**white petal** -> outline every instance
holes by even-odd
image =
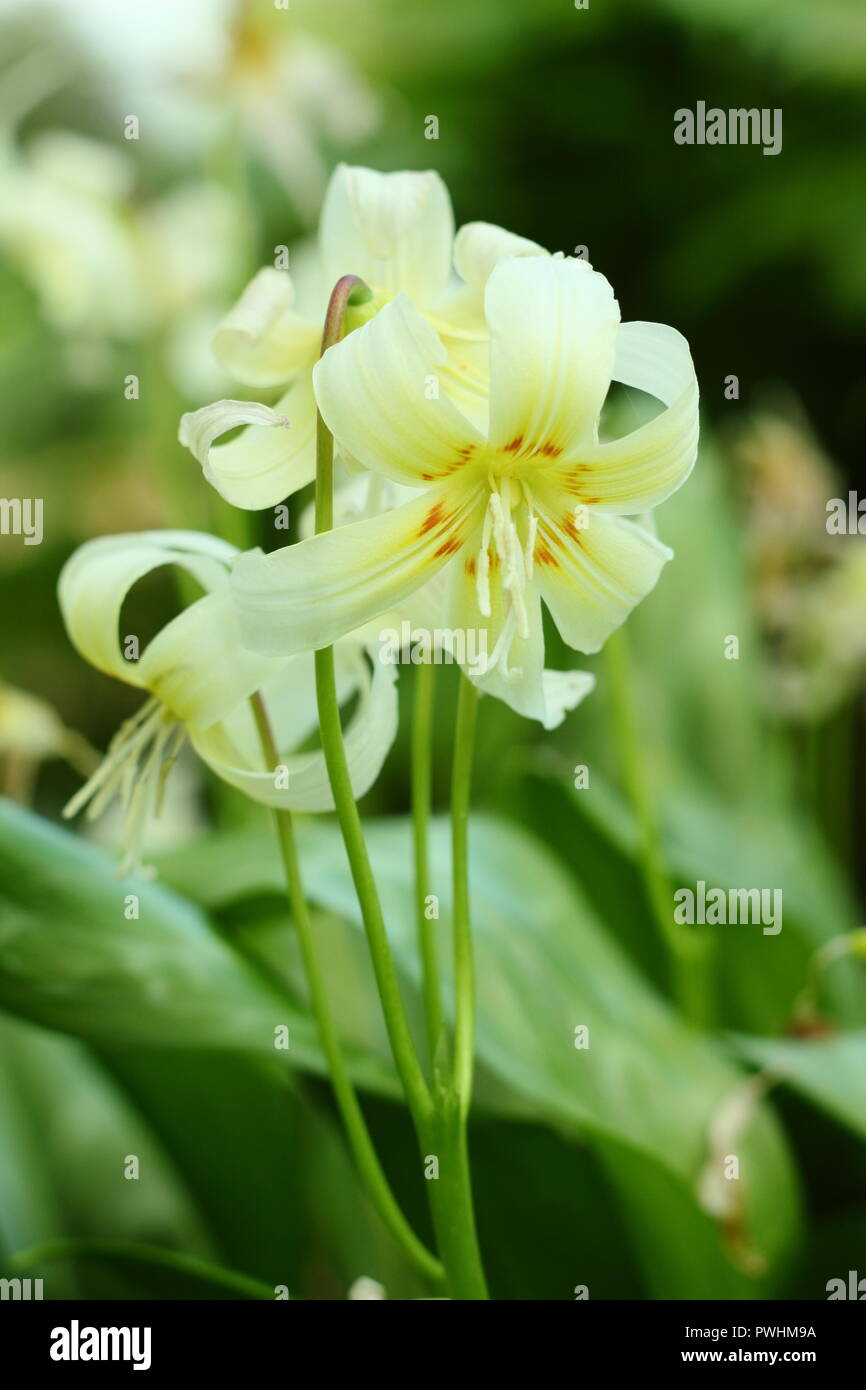
[[[620,311],[608,281],[583,260],[555,256],[503,261],[492,271],[485,296],[491,343],[490,376],[490,444],[519,456],[540,454],[553,459],[578,443],[595,442],[598,417],[611,380]]]
[[[193,603],[163,628],[149,643],[138,664],[139,680],[163,705],[185,723],[203,729],[225,717],[284,667],[284,660],[253,653],[242,645],[237,613],[227,586]]]
[[[323,268],[329,288],[345,274],[359,275],[372,289],[394,294],[404,290],[420,307],[431,302],[446,284],[450,273],[454,226],[449,194],[435,171],[383,173],[359,167],[340,165],[333,175],[325,199],[320,227]]]
[[[273,506],[308,483],[315,476],[315,433],[316,411],[310,374],[305,372],[273,408],[250,402],[222,401],[182,416],[179,440],[189,447],[202,466],[206,478],[227,501],[242,509],[255,510]],[[248,427],[236,438],[222,445],[214,442],[221,434],[245,422]]]
[[[661,399],[667,408],[647,423],[619,440],[571,451],[568,462],[560,461],[554,470],[576,503],[583,501],[608,513],[632,515],[659,505],[687,479],[696,459],[699,429],[698,386],[687,341],[676,330],[660,324],[634,322],[621,325],[613,378]]]
[[[289,274],[267,266],[258,272],[217,328],[213,343],[214,354],[222,365],[238,380],[249,386],[263,387],[286,384],[299,371],[310,368],[318,355],[322,327],[307,320],[294,310],[295,290]]]
[[[467,283],[482,290],[498,262],[508,258],[527,258],[549,255],[545,249],[533,241],[486,222],[474,222],[463,225],[458,232],[454,244],[454,262],[456,270]]]
[[[366,467],[397,482],[417,487],[461,469],[483,445],[483,437],[440,389],[439,374],[447,360],[445,350],[433,329],[403,295],[382,309],[374,319],[328,350],[314,371],[315,391],[322,417],[342,448]]]
[[[240,615],[243,638],[253,649],[272,654],[287,654],[324,647],[394,607],[426,582],[457,551],[476,522],[479,507],[483,507],[483,491],[480,482],[452,479],[409,503],[381,515],[316,536],[272,553],[251,552],[240,557],[232,575],[232,588]]]
[[[263,770],[261,751],[251,755],[248,750],[256,738],[253,716],[248,706],[241,706],[230,719],[204,734],[194,729],[189,732],[193,746],[216,774],[257,801],[270,806],[305,812],[332,811],[334,804],[323,753],[320,749],[300,754],[290,752],[292,746],[274,713],[276,705],[285,708],[292,697],[305,704],[315,696],[312,660],[303,658],[303,669],[295,661],[276,679],[264,686],[263,696],[274,730],[280,757],[280,787],[277,783],[276,769]],[[373,785],[396,736],[398,720],[395,667],[373,660],[373,677],[359,647],[353,646],[354,678],[349,688],[342,687],[340,699],[360,688],[360,701],[343,735],[353,793],[359,799]]]
[[[279,669],[282,662],[253,654],[241,646],[236,613],[228,589],[229,567],[238,552],[228,543],[202,533],[165,531],[134,533],[90,541],[76,551],[61,573],[58,589],[61,610],[71,641],[92,665],[136,687],[149,690],[179,719],[205,725],[225,715]],[[138,660],[126,660],[119,634],[119,620],[123,603],[132,586],[152,570],[168,565],[178,565],[192,575],[208,592],[169,622],[141,651]]]
[[[592,673],[576,670],[565,671],[546,669],[543,674],[545,716],[543,722],[545,729],[553,729],[561,724],[566,714],[578,706],[586,696],[594,690],[596,683],[596,678]]]
[[[134,686],[143,687],[140,664],[125,659],[119,639],[118,625],[123,602],[133,585],[152,570],[173,563],[189,571],[207,591],[227,585],[228,568],[237,552],[233,546],[206,534],[181,531],[150,531],[99,538],[81,545],[65,564],[58,582],[58,600],[70,640],[90,664]]]
[[[534,564],[534,579],[564,640],[575,649],[587,653],[598,651],[612,631],[621,625],[638,602],[651,591],[672,551],[641,527],[619,517],[608,517],[590,507],[585,529],[576,526],[567,501],[560,501],[552,487],[548,490],[534,489],[539,522]]]

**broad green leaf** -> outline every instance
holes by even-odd
[[[118,882],[112,859],[96,848],[5,801],[0,801],[0,1008],[102,1045],[185,1047],[247,1051],[274,1058],[275,1028],[288,1026],[291,1057],[300,1067],[323,1070],[314,1024],[303,1009],[217,935],[200,909],[159,884],[131,879]],[[351,1054],[351,1063],[365,1083],[388,1090],[392,1085],[390,1069],[364,1056]],[[133,895],[138,917],[129,915]]]
[[[505,823],[482,818],[473,822],[471,850],[472,897],[478,984],[478,1053],[483,1065],[538,1119],[615,1141],[651,1158],[691,1195],[706,1157],[708,1124],[738,1081],[738,1072],[703,1038],[688,1030],[653,992],[601,928],[595,916],[556,861],[524,833]],[[224,907],[238,896],[275,888],[280,873],[276,857],[262,838],[244,834],[221,838],[163,862],[165,875],[211,907]],[[396,955],[406,978],[417,980],[409,831],[405,821],[370,822],[365,832]],[[772,1214],[760,1233],[771,1259],[786,1242],[796,1223],[796,1200],[786,1148],[766,1109],[761,1111],[742,1142],[752,1174],[762,1173]],[[341,844],[332,824],[319,820],[303,825],[300,840],[307,892],[320,906],[359,925],[359,913]],[[439,821],[433,827],[431,890],[439,895],[443,969],[448,972],[449,906],[448,825]],[[588,1028],[589,1048],[575,1048],[575,1029]]]

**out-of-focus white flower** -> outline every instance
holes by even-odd
[[[385,1287],[368,1276],[362,1276],[354,1281],[349,1290],[348,1295],[348,1300],[382,1300],[387,1298]]]

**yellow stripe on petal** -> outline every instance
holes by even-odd
[[[269,555],[253,552],[240,556],[232,576],[232,589],[240,616],[243,639],[255,650],[274,655],[322,648],[387,612],[419,588],[457,553],[480,519],[485,503],[483,486],[476,478],[451,481],[394,510],[308,539]]]
[[[585,261],[555,256],[500,261],[490,275],[485,296],[490,338],[490,446],[517,457],[533,457],[551,461],[577,444],[595,443],[600,411],[611,381],[620,311],[609,283]]]
[[[343,449],[366,467],[399,483],[418,487],[461,470],[483,450],[484,438],[446,395],[441,377],[450,370],[447,354],[436,333],[403,295],[383,308],[374,319],[328,350],[314,371],[315,390],[321,415]]]

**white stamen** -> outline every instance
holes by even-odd
[[[119,871],[120,876],[141,869],[141,853],[148,820],[160,812],[167,777],[185,736],[185,729],[156,699],[151,699],[131,718],[122,725],[112,740],[105,759],[90,779],[73,797],[64,809],[64,816],[70,817],[87,804],[87,820],[97,819],[115,797],[120,801],[124,819],[123,837],[124,855]]]

